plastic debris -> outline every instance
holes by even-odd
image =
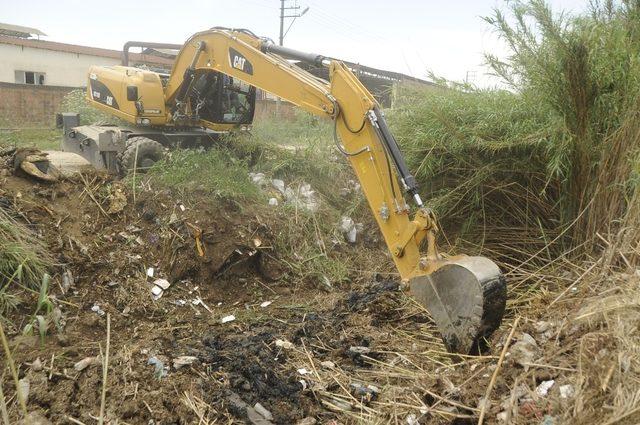
[[[261,309],[262,308],[263,308],[267,307],[272,304],[272,301],[265,301],[260,304]]]
[[[181,368],[192,364],[198,360],[198,358],[194,356],[181,356],[174,358],[172,362],[173,366],[176,370]]]
[[[100,316],[104,316],[106,314],[101,308],[98,304],[94,304],[91,308],[91,310]]]
[[[149,267],[146,272],[147,277],[153,278],[155,273],[155,269],[153,267]]]
[[[559,386],[560,398],[565,399],[567,399],[573,397],[575,393],[574,387],[569,384]]]
[[[70,288],[74,286],[74,279],[71,270],[66,269],[68,270],[65,270],[62,276],[62,286],[64,293],[69,292]]]
[[[349,217],[343,215],[341,223],[340,228],[345,236],[346,240],[351,243],[355,243],[357,236],[357,230],[355,222]]]
[[[510,351],[514,361],[522,366],[528,371],[529,363],[533,363],[539,352],[539,348],[534,338],[530,335],[526,333],[522,333],[518,341],[512,346]]]
[[[285,349],[292,349],[294,348],[294,344],[286,340],[277,339],[274,344],[278,347]]]
[[[554,384],[556,382],[553,380],[547,380],[549,381],[544,381],[540,383],[536,389],[536,394],[542,397],[543,397],[547,396],[548,392]]]
[[[35,372],[41,371],[43,368],[42,362],[41,362],[40,358],[36,358],[31,364],[30,369],[34,371]]]
[[[268,205],[273,206],[278,206],[278,199],[274,197],[273,197],[268,200]]]
[[[406,424],[409,425],[419,425],[419,421],[417,415],[412,413],[408,415],[407,415],[405,419]]]
[[[361,402],[368,403],[375,400],[380,392],[378,388],[372,385],[351,384],[352,389],[352,393],[355,397],[359,398]]]
[[[296,371],[301,375],[305,375],[311,373],[305,368],[301,368]]]
[[[371,352],[371,350],[369,347],[359,346],[351,346],[349,349],[350,352],[358,354],[366,354]]]
[[[26,402],[28,399],[30,391],[30,381],[26,377],[24,378],[19,380],[18,383],[18,393],[21,394],[21,398]]]
[[[285,193],[285,184],[283,180],[277,179],[272,179],[272,181],[271,182],[273,187],[283,194]]]
[[[149,365],[153,365],[154,367],[154,375],[157,379],[161,379],[167,375],[167,371],[162,361],[156,357],[152,357],[148,359],[147,364]]]
[[[160,278],[161,279],[156,279],[153,284],[159,287],[163,290],[167,290],[171,285],[168,280]]]
[[[273,419],[273,414],[258,402],[254,405],[254,407],[255,411],[265,418],[265,419],[269,421]]]
[[[265,183],[265,175],[262,173],[256,173],[250,172],[249,175],[250,178],[253,183],[259,186],[263,186]]]
[[[236,319],[234,315],[230,315],[226,316],[221,319],[221,323],[227,323],[235,320]]]
[[[96,357],[87,357],[79,361],[74,364],[74,369],[79,372],[91,366],[100,364],[100,360]]]
[[[151,290],[152,296],[154,300],[157,300],[162,297],[163,293],[163,289],[158,286],[153,286]]]
[[[334,369],[336,365],[331,361],[322,361],[321,364],[322,367],[326,369]]]

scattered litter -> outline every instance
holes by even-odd
[[[100,364],[100,360],[96,357],[87,357],[79,361],[74,364],[74,369],[79,372],[91,366]]]
[[[351,243],[355,243],[357,236],[357,231],[355,222],[349,217],[343,215],[341,223],[340,228],[345,236],[346,240]]]
[[[296,371],[301,375],[305,375],[311,373],[305,368],[301,368]]]
[[[179,369],[185,366],[191,365],[192,364],[198,360],[198,358],[194,356],[180,356],[175,358],[174,358],[172,362],[175,369]]]
[[[152,295],[154,300],[157,300],[162,297],[163,293],[163,291],[161,287],[157,286],[154,285],[151,290]]]
[[[213,312],[203,300],[198,296],[190,302],[194,305],[202,305],[208,312],[213,314]],[[193,289],[196,290],[197,290],[198,287],[197,287]]]
[[[544,381],[540,384],[538,386],[536,389],[536,394],[542,397],[543,397],[547,396],[548,392],[554,384],[556,382],[553,380],[547,380],[549,381]]]
[[[265,301],[260,304],[260,307],[264,308],[267,307],[272,304],[272,301]]]
[[[352,389],[352,393],[355,397],[359,398],[361,402],[368,403],[375,400],[379,394],[379,390],[376,386],[371,385],[351,384]]]
[[[407,415],[405,419],[406,424],[409,425],[419,425],[419,420],[416,414],[410,413],[412,414]]]
[[[327,399],[321,401],[325,406],[331,410],[340,412],[343,411],[351,411],[352,409],[351,404],[342,400],[331,397]]]
[[[36,358],[31,364],[30,369],[34,371],[35,372],[41,371],[43,368],[42,362],[41,362],[40,358]]]
[[[294,348],[294,344],[286,340],[277,339],[275,342],[275,345],[284,349],[292,349]]]
[[[230,315],[226,316],[221,319],[221,323],[227,323],[235,320],[236,319],[234,315]]]
[[[178,203],[178,205],[179,209],[183,212],[186,211],[186,207],[181,203]]]
[[[272,420],[273,418],[273,414],[258,402],[254,405],[255,412],[256,411],[257,412],[267,420]]]
[[[260,247],[262,244],[262,240],[259,238],[257,237],[253,239],[253,243],[256,248]]]
[[[156,279],[153,284],[159,287],[163,290],[167,290],[171,285],[168,280],[160,278],[161,279]]]
[[[350,352],[358,354],[366,354],[371,352],[371,350],[369,347],[359,346],[351,346],[349,349]]]
[[[302,379],[298,381],[300,383],[302,387],[302,391],[305,391],[308,387],[308,385],[306,381]]]
[[[91,308],[91,312],[92,311],[96,313],[100,316],[104,316],[105,314],[105,313],[98,304],[94,304]]]
[[[575,393],[574,387],[569,384],[559,386],[560,398],[565,399],[567,399],[573,397]]]
[[[26,377],[24,378],[19,380],[18,383],[18,391],[24,401],[27,402],[29,396],[30,390],[30,381]]]
[[[187,303],[187,301],[182,299],[179,299],[174,301],[174,304],[180,306],[185,306]]]
[[[510,351],[514,361],[528,370],[530,362],[532,364],[539,352],[539,348],[534,338],[530,335],[526,333],[522,333],[518,341],[512,346]]]
[[[63,281],[62,285],[63,291],[64,293],[68,292],[70,288],[74,286],[74,279],[71,270],[67,269],[68,270],[65,270],[62,276],[62,281]]]
[[[273,197],[268,199],[268,205],[273,206],[278,206],[279,203],[277,198]]]
[[[254,425],[273,425],[273,422],[267,419],[259,413],[252,407],[242,400],[238,394],[231,392],[227,399],[232,406],[240,411],[245,411],[247,419]]]
[[[336,365],[331,361],[322,361],[321,364],[322,367],[326,369],[334,369]]]
[[[167,371],[162,361],[156,357],[151,357],[150,359],[149,357],[147,364],[149,365],[153,365],[155,369],[154,370],[154,375],[157,379],[161,379],[167,375]]]
[[[53,425],[53,423],[45,417],[39,412],[33,411],[28,413],[26,417],[17,423],[17,425]]]
[[[154,277],[155,269],[152,267],[151,267],[147,269],[146,273],[147,277],[153,278]]]
[[[284,193],[286,201],[299,208],[305,209],[312,212],[316,212],[319,206],[319,203],[315,195],[315,191],[311,190],[311,186],[308,184],[302,184],[295,189],[294,190],[291,186],[287,187]]]
[[[256,173],[250,172],[249,175],[250,178],[253,183],[259,186],[263,186],[265,182],[265,177],[264,173]]]
[[[285,194],[285,184],[283,180],[277,179],[272,179],[271,184],[272,182],[272,186],[280,192],[280,193]]]
[[[119,213],[123,211],[127,205],[127,198],[124,192],[123,187],[117,183],[112,185],[108,195],[109,205],[107,212],[107,214],[115,214]]]

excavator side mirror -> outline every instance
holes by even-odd
[[[137,101],[138,99],[138,87],[136,86],[127,86],[127,100],[130,101]]]

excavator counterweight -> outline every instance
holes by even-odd
[[[146,132],[112,129],[109,137],[101,135],[78,138],[88,152],[113,147],[114,137],[127,140],[126,151],[111,158],[95,156],[106,164],[144,164],[144,158],[136,157],[141,146],[149,155],[157,153],[157,143],[191,133],[202,136],[202,131],[226,131],[252,123],[255,87],[272,93],[313,114],[333,120],[335,146],[351,164],[401,277],[416,300],[428,310],[441,332],[447,349],[457,352],[470,353],[478,352],[489,334],[498,327],[504,313],[506,300],[506,282],[497,265],[487,258],[463,255],[448,257],[439,253],[436,246],[437,222],[432,211],[425,206],[419,194],[418,185],[409,168],[376,100],[343,62],[325,56],[300,52],[279,46],[246,30],[218,27],[194,34],[178,51],[170,76],[128,67],[91,67],[87,97],[92,104],[134,124],[147,125],[166,130],[159,136],[151,130]],[[329,81],[322,80],[295,65],[291,60],[308,62],[329,68]],[[93,138],[98,148],[89,150]],[[404,197],[411,199],[412,207]]]

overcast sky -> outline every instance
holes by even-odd
[[[309,5],[309,11],[294,23],[285,39],[286,46],[424,78],[429,70],[448,79],[463,80],[467,75],[479,85],[486,85],[491,81],[485,75],[482,56],[483,51],[502,53],[504,49],[481,17],[491,14],[494,7],[506,8],[507,0],[452,0],[446,1],[422,0],[297,0],[300,11]],[[26,1],[0,0],[0,22],[35,27],[48,34],[47,40],[120,50],[127,40],[182,43],[193,33],[215,26],[245,27],[262,36],[267,36],[278,41],[280,0],[157,0],[153,1],[113,0],[30,0]],[[548,0],[557,11],[581,12],[589,0]],[[295,6],[295,0],[286,0],[287,6]]]

